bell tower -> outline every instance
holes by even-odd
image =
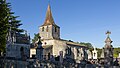
[[[41,40],[55,39],[60,39],[60,27],[55,24],[52,14],[50,4],[48,4],[47,12],[46,13],[46,17],[43,25],[39,27],[40,31],[39,33],[41,38]]]

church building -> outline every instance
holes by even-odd
[[[77,61],[78,60],[86,59],[87,61],[87,47],[84,45],[79,44],[81,43],[65,40],[60,38],[60,27],[55,23],[53,18],[51,8],[49,3],[47,10],[46,17],[44,22],[43,25],[42,24],[39,28],[40,30],[39,34],[41,38],[42,46],[44,50],[43,55],[43,57],[47,57],[45,58],[49,59],[52,57],[50,56],[55,57],[60,57],[62,55],[63,58],[69,58],[73,59]]]

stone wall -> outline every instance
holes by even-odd
[[[39,32],[41,39],[60,39],[60,31],[59,27],[57,27],[52,25],[48,25],[46,26],[42,26],[38,29],[40,29],[40,34]]]
[[[29,57],[29,52],[30,46],[26,44],[9,44],[11,45],[6,45],[6,57],[8,57],[21,58],[22,56],[22,55],[26,57]]]
[[[59,56],[59,52],[62,51],[63,51],[63,57],[65,55],[65,51],[66,47],[67,46],[65,41],[56,40],[52,39],[54,40],[46,40],[42,41],[42,46],[46,46],[44,45],[48,46],[46,45],[52,45],[53,46],[52,50],[53,56]]]

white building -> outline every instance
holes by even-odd
[[[93,57],[93,59],[97,59],[98,57],[97,51],[98,52],[94,46],[94,50],[92,51]]]
[[[120,52],[118,57],[119,59],[120,57]]]
[[[92,59],[92,52],[89,50],[87,50],[88,58],[89,60]]]
[[[30,48],[30,58],[37,56],[36,55],[36,48]]]

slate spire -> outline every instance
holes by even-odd
[[[54,21],[51,10],[50,4],[48,4],[48,8],[47,9],[45,21],[43,25],[43,26],[52,25],[56,25],[54,22]]]

